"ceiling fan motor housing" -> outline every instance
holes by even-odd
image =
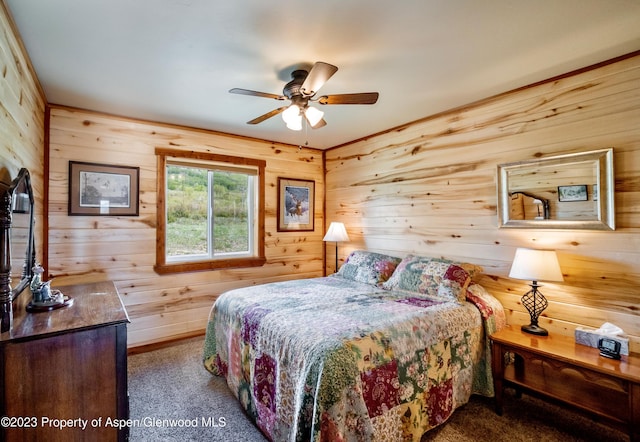
[[[295,103],[297,98],[303,98],[304,96],[302,92],[301,87],[308,75],[308,71],[304,70],[296,70],[291,73],[292,80],[285,85],[283,89],[283,95],[284,95]]]

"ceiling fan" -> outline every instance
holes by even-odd
[[[330,77],[334,75],[338,68],[330,64],[320,61],[315,63],[309,71],[302,69],[294,70],[291,74],[292,80],[284,86],[282,95],[261,92],[239,88],[229,89],[230,93],[269,98],[282,101],[287,99],[291,101],[290,105],[277,108],[247,122],[247,124],[258,124],[276,115],[281,113],[288,128],[292,130],[301,130],[303,116],[310,126],[315,129],[325,126],[327,122],[323,119],[324,113],[315,107],[308,106],[313,102],[323,105],[346,104],[375,104],[379,96],[378,92],[354,93],[316,96],[318,91]]]

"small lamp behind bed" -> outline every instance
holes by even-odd
[[[323,239],[324,242],[331,241],[336,243],[335,248],[335,272],[339,271],[338,270],[338,242],[349,241],[349,239],[344,223],[338,222],[331,222],[331,223],[327,232]]]
[[[544,336],[548,335],[548,331],[538,325],[538,318],[542,312],[547,308],[548,303],[546,299],[538,289],[539,286],[538,281],[563,281],[562,273],[558,261],[555,250],[539,250],[523,248],[518,248],[516,252],[510,272],[509,277],[517,279],[533,281],[530,285],[532,289],[521,298],[523,304],[530,314],[531,322],[529,325],[523,325],[521,330],[527,333]]]

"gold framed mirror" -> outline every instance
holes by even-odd
[[[498,216],[500,228],[615,230],[613,148],[582,152],[519,162],[498,165]]]

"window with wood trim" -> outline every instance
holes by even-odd
[[[260,266],[264,264],[264,175],[265,161],[209,153],[157,148],[156,153],[158,160],[157,256],[155,270],[160,274],[227,268]]]

